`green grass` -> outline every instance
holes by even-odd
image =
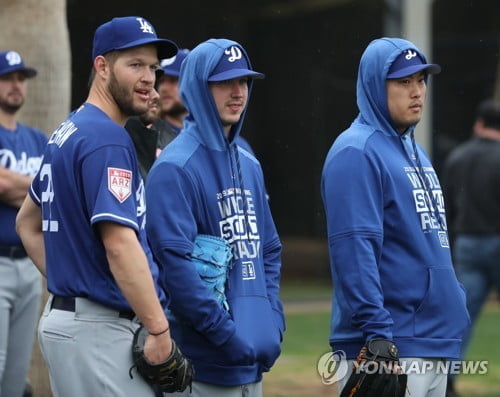
[[[499,339],[500,319],[500,307],[498,302],[491,302],[482,313],[478,321],[467,356],[468,360],[488,360],[488,373],[485,375],[460,375],[457,381],[458,390],[465,397],[469,396],[488,397],[496,397],[500,396],[500,343]]]
[[[316,285],[293,283],[285,283],[282,288],[282,297],[285,303],[285,309],[287,321],[287,328],[283,344],[283,352],[270,373],[266,374],[264,380],[264,396],[269,397],[309,397],[334,396],[334,386],[324,386],[317,372],[316,366],[321,355],[329,351],[328,339],[330,324],[330,311],[329,302],[331,295],[331,287],[326,283]],[[500,397],[500,344],[498,336],[500,325],[500,305],[496,302],[491,302],[483,312],[479,319],[474,337],[467,358],[473,360],[488,360],[488,373],[484,375],[461,375],[458,379],[457,390],[462,397]]]
[[[284,282],[281,286],[280,296],[285,303],[289,303],[309,301],[325,300],[330,301],[332,294],[332,285],[330,280],[312,283],[311,281],[303,282],[297,280]]]
[[[264,384],[264,396],[269,397],[283,397],[290,396],[313,397],[327,395],[330,388],[323,386],[316,370],[317,362],[320,356],[330,350],[328,342],[329,328],[329,312],[307,309],[307,313],[299,313],[287,314],[287,327],[283,344],[283,352],[271,372],[265,375]]]

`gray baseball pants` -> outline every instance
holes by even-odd
[[[129,396],[154,397],[153,389],[146,383],[133,367],[131,351],[134,331],[140,326],[137,321],[119,317],[119,312],[83,298],[76,298],[75,312],[51,309],[52,295],[48,300],[39,324],[39,341],[42,354],[48,367],[53,397],[84,397],[95,396],[118,397]],[[130,369],[133,379],[129,376]]]
[[[231,386],[233,387],[213,385],[201,382],[193,382],[192,387],[192,392],[190,392],[189,387],[182,393],[164,394],[164,396],[181,397],[262,397],[262,382],[253,383],[239,386]]]
[[[404,368],[425,368],[429,369],[421,373],[409,373],[408,376],[407,389],[405,397],[445,397],[447,381],[447,375],[441,371],[439,371],[438,359],[408,358],[401,358],[400,361]],[[342,390],[346,384],[355,360],[349,360],[349,370],[346,376],[339,380],[339,390]]]
[[[41,300],[42,281],[40,273],[29,258],[15,259],[0,256],[0,397],[21,397],[24,391],[32,353],[37,321],[39,316]]]

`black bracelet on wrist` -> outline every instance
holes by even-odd
[[[169,330],[169,326],[167,325],[166,329],[165,329],[162,331],[157,333],[153,333],[149,331],[148,332],[149,334],[153,336],[157,336],[161,335],[165,333]]]

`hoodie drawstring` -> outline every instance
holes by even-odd
[[[250,240],[250,233],[249,235],[250,227],[250,223],[248,218],[247,203],[245,189],[242,174],[239,154],[238,145],[234,143],[233,148],[234,146],[236,164],[239,186],[241,190],[242,197],[243,203],[243,207],[245,223],[245,228],[247,240]]]
[[[413,129],[410,133],[411,142],[413,150],[415,155],[416,165],[416,171],[422,185],[425,190],[424,196],[426,201],[426,204],[429,209],[429,213],[432,218],[432,210],[434,213],[434,215],[437,219],[440,226],[442,230],[447,230],[439,211],[436,199],[432,193],[432,190],[425,175],[423,167],[421,163],[420,159],[416,145],[414,135]]]

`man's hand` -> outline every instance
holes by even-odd
[[[18,208],[22,205],[23,202],[33,178],[18,173],[6,168],[0,166],[0,201],[8,205]]]
[[[167,332],[157,336],[149,335],[147,329],[141,326],[135,333],[133,342],[132,351],[133,360],[138,372],[144,379],[148,383],[156,389],[166,393],[182,392],[191,385],[194,373],[193,367],[190,362],[182,353],[173,340],[167,337]],[[150,342],[153,338],[158,339],[162,338],[171,340],[171,353],[165,361],[155,363],[151,362],[145,355],[145,347],[146,341]],[[131,368],[130,375],[132,377],[131,372],[133,368]]]

